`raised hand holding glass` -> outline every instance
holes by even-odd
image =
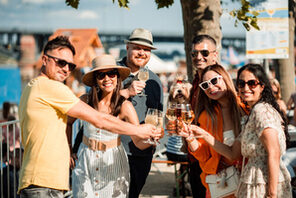
[[[156,109],[148,108],[148,109],[145,119],[145,123],[147,124],[151,124],[157,127],[158,123],[158,110]],[[150,139],[146,139],[148,140],[144,141],[144,143],[154,144],[156,143],[152,140]]]
[[[149,78],[149,70],[145,67],[141,67],[138,73],[138,79],[143,82],[146,82]],[[143,89],[140,94],[137,95],[141,96],[147,96],[143,93]]]

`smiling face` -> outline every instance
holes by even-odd
[[[113,93],[113,92],[116,88],[117,84],[117,80],[118,76],[116,75],[110,75],[110,77],[107,73],[103,78],[96,77],[97,82],[100,89],[103,93],[105,95],[109,93]],[[109,72],[113,70],[114,69],[103,69],[105,70],[101,70],[94,75],[99,76],[98,74],[100,73]]]
[[[59,59],[64,60],[69,63],[73,63],[73,54],[71,50],[67,48],[59,48],[53,50],[47,51],[47,54],[50,56],[44,55],[42,57],[42,61],[44,66],[44,70],[41,72],[45,75],[50,79],[62,82],[69,76],[71,72],[69,69],[69,65],[67,64],[66,66],[62,67],[58,66],[55,60],[49,56],[55,57]]]
[[[129,43],[128,42],[126,49],[127,47],[127,64],[133,72],[138,71],[140,67],[144,67],[148,62],[150,60],[151,52],[151,48],[145,46]]]
[[[264,88],[264,85],[259,84],[259,82],[259,81],[252,72],[248,71],[249,70],[245,70],[241,72],[241,73],[238,80],[238,85],[240,80],[245,82],[244,86],[238,86],[238,88],[239,96],[245,101],[252,107],[261,97],[261,94]],[[258,82],[258,83],[252,83],[255,85],[251,86],[250,86],[246,83],[248,82]]]
[[[218,101],[222,99],[227,91],[227,87],[223,79],[217,72],[211,70],[207,72],[203,75],[202,83],[203,82],[208,81],[208,88],[205,90],[204,91],[205,93],[208,97],[209,98],[213,100],[218,100]],[[217,81],[215,81],[216,79],[217,76]],[[214,78],[214,82],[213,80]],[[209,83],[210,82],[212,83]]]
[[[200,43],[194,44],[192,47],[192,57],[191,55],[192,61],[193,67],[194,67],[198,70],[202,70],[208,66],[216,63],[217,61],[218,53],[216,50],[216,46],[210,41],[206,39]],[[206,51],[209,53],[201,53],[201,51]]]

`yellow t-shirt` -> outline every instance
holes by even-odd
[[[22,94],[19,107],[19,114],[21,130],[22,142],[24,149],[23,162],[20,173],[20,178],[19,191],[24,188],[28,187],[30,185],[34,185],[61,190],[69,190],[69,166],[70,154],[66,134],[67,111],[77,104],[79,100],[66,85],[60,82],[48,79],[47,77],[39,76],[28,83]]]

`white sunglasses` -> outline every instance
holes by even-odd
[[[216,85],[218,83],[219,79],[220,79],[224,78],[220,75],[214,77],[209,80],[203,82],[199,84],[199,87],[205,91],[210,87],[210,83],[212,85]]]

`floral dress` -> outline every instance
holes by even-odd
[[[262,134],[263,130],[267,128],[271,128],[275,129],[278,133],[278,137],[280,146],[280,154],[283,155],[286,149],[285,136],[281,123],[282,119],[280,115],[270,104],[264,103],[257,103],[253,108],[246,124],[243,125],[242,132],[239,138],[241,142],[241,151],[243,156],[248,159],[248,163],[244,166],[240,180],[240,184],[237,193],[237,197],[242,198],[262,198],[266,197],[267,193],[268,179],[267,153],[262,143],[259,138]],[[279,179],[277,189],[277,198],[292,198],[291,188],[290,181],[290,175],[282,161],[280,159]]]
[[[128,197],[128,192],[130,180],[128,160],[126,153],[122,145],[108,149],[104,151],[97,150],[97,151],[92,150],[83,143],[81,143],[77,154],[78,159],[72,174],[72,189],[74,198],[92,198],[96,197],[103,198],[115,197],[122,198]],[[96,128],[88,122],[83,121],[84,134],[87,138],[94,139],[101,141],[110,141],[118,138],[118,134],[112,133],[108,131]]]

